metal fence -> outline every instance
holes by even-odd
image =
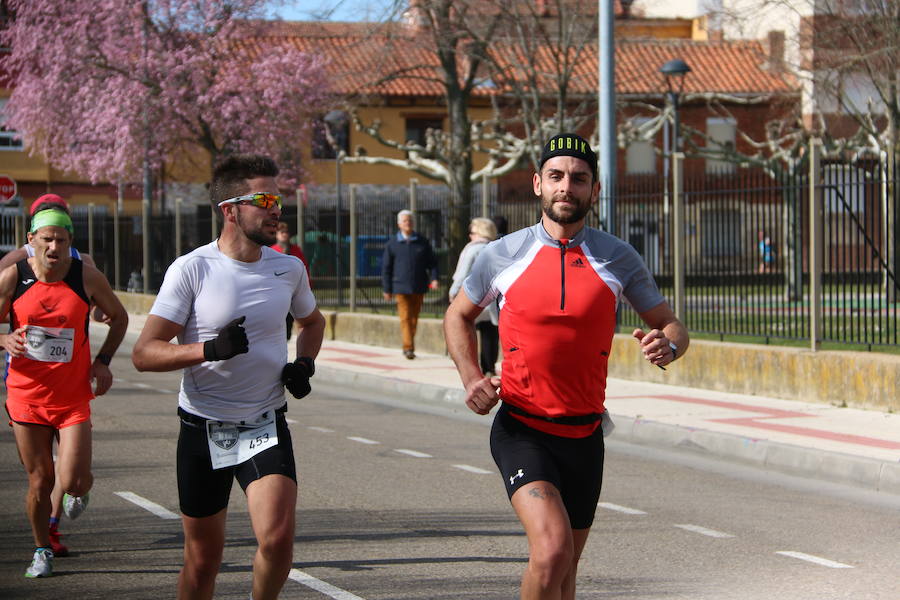
[[[622,177],[616,189],[615,232],[641,254],[665,296],[682,309],[680,316],[692,332],[757,341],[806,340],[855,344],[868,349],[898,344],[897,301],[900,260],[895,243],[900,235],[898,179],[893,161],[884,160],[850,164],[813,161],[813,177],[809,168],[775,177],[761,170],[735,166],[733,170],[688,178],[678,188],[659,176]],[[342,186],[340,202],[334,186],[310,187],[305,201],[287,203],[282,216],[299,239],[310,264],[312,285],[321,306],[390,313],[395,307],[382,299],[380,282],[381,258],[385,242],[396,232],[396,212],[412,206],[417,216],[417,229],[432,241],[439,256],[442,287],[427,294],[424,314],[440,316],[446,308],[446,294],[454,268],[451,241],[454,221],[471,216],[505,216],[511,232],[534,223],[540,218],[539,202],[531,196],[519,202],[498,201],[495,186],[477,186],[472,201],[462,206],[453,202],[445,186],[413,185],[400,186]],[[74,215],[77,248],[88,252],[119,290],[144,290],[142,216],[116,216],[80,208]],[[215,233],[208,206],[178,208],[174,213],[148,217],[149,272],[145,288],[155,293],[169,264],[179,255],[210,241]],[[683,260],[676,270],[674,214],[683,210]],[[625,305],[618,316],[622,331],[642,324],[638,316]],[[1,214],[3,249],[9,249],[15,220]],[[598,226],[598,212],[589,215],[589,224]]]
[[[681,196],[684,213],[684,309],[681,317],[691,331],[768,342],[775,339],[811,340],[813,345],[823,342],[854,344],[867,349],[898,344],[898,280],[900,257],[897,248],[900,196],[895,161],[886,159],[851,163],[815,160],[801,170],[774,175],[759,169],[743,168],[686,178]],[[673,255],[673,214],[676,197],[661,178],[626,178],[616,190],[616,230],[641,253],[666,297],[676,297]],[[642,325],[637,315],[627,307],[619,313],[623,330]]]

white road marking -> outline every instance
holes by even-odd
[[[309,426],[308,429],[323,433],[330,433],[334,432],[334,430],[323,427],[313,426]]]
[[[180,516],[157,504],[138,495],[128,491],[113,492],[124,499],[131,502],[157,516],[163,519],[170,519],[179,520]]]
[[[286,418],[285,421],[289,424],[296,424],[297,422],[298,421],[288,418]]]
[[[170,389],[156,388],[150,384],[140,383],[132,383],[125,379],[113,377],[113,383],[120,384],[124,384],[131,385],[138,388],[143,389],[150,389],[157,392],[170,395],[178,393],[177,391],[169,390]]]
[[[453,467],[472,473],[479,474],[489,474],[493,471],[486,470],[481,468],[463,464],[454,464]]]
[[[825,558],[794,551],[776,551],[776,554],[778,554],[806,561],[830,568],[854,568],[853,566],[830,560]]]
[[[418,458],[432,458],[432,455],[425,453],[413,450],[407,449],[395,449],[395,452]]]
[[[347,439],[361,443],[365,444],[374,445],[380,444],[380,442],[361,437],[351,436],[347,438]]]
[[[335,600],[364,600],[363,598],[329,584],[297,569],[291,569],[288,577],[292,580],[297,582],[323,594]]]
[[[636,515],[644,515],[648,513],[640,510],[627,507],[611,503],[606,502],[602,502],[597,505],[609,510],[620,512],[627,514]]]
[[[674,526],[685,530],[716,538],[733,538],[733,535],[691,524],[675,524]]]

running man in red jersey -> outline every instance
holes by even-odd
[[[687,331],[663,298],[640,257],[631,246],[609,234],[585,226],[585,217],[598,196],[597,159],[587,141],[574,134],[562,134],[552,137],[543,149],[539,172],[533,175],[533,191],[541,199],[542,221],[489,244],[479,255],[459,294],[449,308],[444,319],[445,338],[466,389],[466,404],[474,413],[485,415],[502,399],[491,433],[491,451],[503,478],[512,505],[524,527],[529,543],[529,561],[521,581],[522,600],[574,600],[577,564],[587,540],[601,490],[604,454],[602,431],[607,363],[615,330],[617,303],[627,300],[651,330],[635,329],[633,333],[649,363],[662,367],[684,354],[689,342]],[[503,358],[501,377],[486,377],[479,367],[473,322],[482,309],[500,298],[499,329]]]
[[[51,495],[53,507],[50,518],[50,543],[55,557],[68,556],[68,548],[61,541],[62,535],[59,530],[60,519],[63,511],[63,491],[56,485]],[[37,198],[30,207],[30,217],[34,217],[37,213],[47,210],[59,210],[71,216],[71,211],[68,202],[57,194],[49,193]],[[34,256],[34,247],[27,243],[20,248],[11,251],[0,258],[0,272],[23,259]],[[89,254],[80,252],[74,246],[69,249],[72,257],[80,260],[86,265],[96,267],[94,260]],[[101,310],[95,308],[92,312],[92,320],[108,324],[108,320]],[[7,363],[4,367],[3,378],[5,384],[9,355],[6,355]],[[0,318],[0,323],[8,322],[8,315]]]
[[[112,385],[112,375],[108,366],[127,329],[127,313],[101,272],[71,256],[70,251],[73,236],[72,219],[62,210],[45,210],[35,214],[28,236],[34,255],[0,271],[0,316],[10,315],[11,333],[0,335],[0,343],[11,355],[7,386],[6,408],[15,435],[18,451],[29,480],[26,507],[36,547],[31,565],[26,571],[27,578],[52,576],[52,554],[47,524],[51,510],[51,492],[55,479],[52,449],[54,437],[59,436],[58,461],[60,483],[66,494],[63,502],[66,515],[74,519],[84,510],[92,483],[90,401],[96,395],[103,395]],[[88,334],[88,314],[93,302],[111,319],[106,340],[92,362]]]

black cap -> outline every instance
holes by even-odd
[[[598,161],[596,153],[592,149],[588,141],[576,134],[572,133],[564,133],[553,136],[544,146],[540,160],[539,170],[540,170],[548,159],[558,156],[570,156],[581,159],[587,162],[591,170],[594,182],[598,180],[597,165]]]

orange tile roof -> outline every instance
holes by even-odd
[[[249,36],[241,44],[252,53],[272,44],[288,44],[298,49],[315,53],[325,58],[335,92],[342,95],[375,95],[387,97],[440,97],[444,94],[437,57],[425,36],[419,37],[410,29],[398,24],[379,24],[328,22],[276,22],[262,35]],[[616,93],[628,95],[659,96],[666,88],[658,68],[672,58],[683,58],[693,70],[685,79],[684,92],[717,92],[735,94],[792,93],[796,87],[788,77],[765,69],[766,58],[760,42],[750,41],[626,40],[617,41],[615,61]],[[574,93],[592,93],[597,87],[597,48],[587,48],[575,68],[573,87]],[[495,44],[491,49],[508,63],[513,48]],[[540,58],[541,70],[549,70],[552,59],[547,48]],[[494,92],[494,88],[484,87],[477,92],[486,95]],[[390,76],[402,71],[402,75]]]
[[[682,40],[663,41],[637,40],[624,40],[617,43],[615,62],[617,92],[621,94],[647,94],[665,90],[664,80],[658,69],[666,62],[675,58],[682,58],[693,70],[684,79],[684,91],[693,93],[716,92],[733,94],[788,93],[796,91],[796,84],[786,75],[766,69],[767,58],[759,41],[718,41],[702,42]]]

